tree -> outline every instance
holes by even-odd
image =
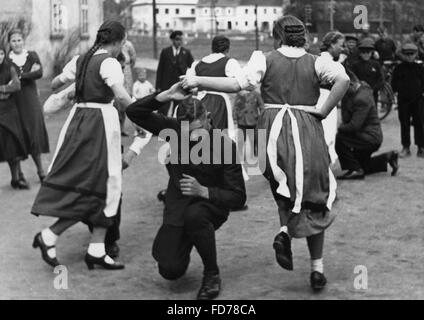
[[[104,0],[104,20],[115,20],[119,21],[124,24],[126,28],[132,28],[131,10],[131,6],[135,0]]]

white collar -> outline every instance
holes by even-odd
[[[108,53],[108,51],[102,48],[100,49],[99,49],[93,54],[95,55]]]
[[[334,57],[327,51],[323,51],[325,52],[321,52],[321,57],[325,58],[326,59],[332,59],[330,60],[334,61]]]
[[[285,45],[283,45],[277,50],[285,56],[291,58],[298,58],[306,54],[306,50],[303,48],[294,47]]]
[[[28,55],[28,51],[24,49],[21,54],[17,54],[12,51],[10,52],[9,56],[12,61],[19,67],[22,67],[26,62]]]
[[[213,53],[209,55],[202,58],[202,62],[208,63],[212,63],[217,61],[221,59],[226,56],[222,53]]]

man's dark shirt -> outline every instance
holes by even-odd
[[[354,64],[353,64],[351,69],[361,81],[364,81],[368,83],[374,91],[382,89],[383,84],[383,78],[382,69],[378,61],[372,60],[367,61],[360,59]]]
[[[398,93],[398,99],[400,104],[416,102],[415,101],[421,97],[424,92],[424,69],[422,65],[414,63],[403,62],[394,69],[392,81],[392,85],[393,91]]]
[[[373,96],[373,92],[368,84],[362,83],[361,87],[353,94],[348,94],[343,98],[341,107],[342,119],[342,125],[338,128],[338,132],[342,134],[347,134],[353,136],[359,140],[365,142],[367,142],[373,145],[380,146],[383,138],[380,121],[377,112]]]
[[[380,58],[380,62],[388,61],[392,61],[395,59],[396,47],[396,46],[393,40],[389,38],[384,39],[380,38],[375,44],[375,48],[378,53]]]
[[[211,159],[209,164],[202,163],[194,165],[191,161],[187,164],[182,164],[181,150],[174,149],[181,149],[180,143],[181,139],[181,125],[176,119],[167,117],[152,111],[158,110],[162,104],[155,99],[155,95],[151,95],[130,105],[127,110],[127,114],[130,120],[154,135],[158,136],[162,130],[169,129],[173,130],[177,133],[178,139],[178,143],[170,143],[171,147],[171,160],[175,152],[178,153],[178,163],[170,163],[166,165],[170,177],[166,194],[164,216],[164,224],[176,226],[180,227],[184,225],[183,215],[189,205],[198,201],[206,201],[208,205],[213,205],[220,215],[224,216],[228,216],[230,210],[242,208],[246,201],[246,190],[241,165],[237,163],[237,152],[235,143],[226,136],[220,135],[222,149],[220,153],[210,151]],[[193,197],[183,196],[180,189],[180,181],[184,174],[194,177],[202,186],[209,188],[209,200]],[[231,156],[230,161],[225,159],[224,150],[227,147]],[[210,147],[213,148],[212,137]],[[190,150],[194,146],[190,145]]]
[[[191,51],[181,46],[178,56],[174,56],[173,46],[171,46],[162,50],[160,57],[157,71],[156,88],[159,91],[163,91],[169,89],[171,86],[180,81],[179,77],[186,74],[188,68],[190,68],[194,61]]]

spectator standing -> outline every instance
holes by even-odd
[[[15,96],[22,126],[27,150],[32,157],[37,168],[37,171],[40,181],[43,182],[45,177],[45,172],[42,165],[41,154],[50,152],[49,144],[49,140],[46,128],[41,104],[36,83],[36,81],[42,77],[43,71],[40,60],[36,52],[24,49],[24,38],[21,30],[15,29],[10,32],[8,38],[11,49],[9,56],[12,62],[16,65],[21,84],[21,90],[16,92]],[[22,171],[19,175],[23,176]]]
[[[398,101],[399,107],[398,109],[401,128],[401,141],[403,148],[400,154],[401,157],[407,157],[411,155],[410,147],[411,141],[410,134],[411,118],[414,129],[414,134],[415,142],[418,148],[417,156],[424,159],[424,125],[423,116],[424,70],[423,66],[415,62],[418,53],[418,49],[416,45],[412,43],[407,43],[402,46],[402,54],[405,60],[393,70],[392,87],[394,91],[398,93]]]
[[[376,41],[375,45],[375,48],[379,55],[380,63],[382,63],[385,61],[393,61],[395,58],[396,50],[397,50],[395,42],[389,37],[388,36],[386,28],[382,27],[378,28],[378,30],[380,38]]]
[[[172,46],[166,48],[161,52],[157,71],[156,88],[158,92],[164,91],[170,88],[174,84],[180,81],[180,76],[185,75],[188,68],[190,68],[194,61],[193,57],[190,51],[182,46],[183,42],[183,33],[180,31],[175,31],[171,33],[170,38],[172,42]],[[161,113],[165,115],[172,115],[174,104],[172,101],[163,105],[159,111]]]

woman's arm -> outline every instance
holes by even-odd
[[[345,74],[340,74],[336,76],[334,84],[327,99],[320,110],[314,109],[308,110],[308,112],[317,116],[323,119],[325,119],[328,115],[337,105],[342,99],[347,91],[349,87],[350,81],[349,77]]]
[[[11,93],[16,92],[21,90],[21,84],[16,70],[12,65],[11,67],[11,81],[6,85],[4,85],[0,86],[0,93]]]
[[[24,80],[36,80],[42,78],[43,74],[43,70],[42,65],[38,56],[36,52],[30,52],[28,57],[32,59],[34,63],[33,63],[32,67],[31,71],[27,72],[23,72],[21,75],[21,79]]]
[[[133,101],[132,99],[125,88],[123,84],[119,83],[112,85],[112,87],[111,88],[115,96],[115,100],[118,105],[125,111],[126,109]]]
[[[189,76],[185,76],[182,82],[182,85],[185,90],[189,90],[197,88],[200,90],[212,90],[221,92],[232,93],[237,93],[242,89],[237,79],[236,78],[220,77],[209,77]]]

